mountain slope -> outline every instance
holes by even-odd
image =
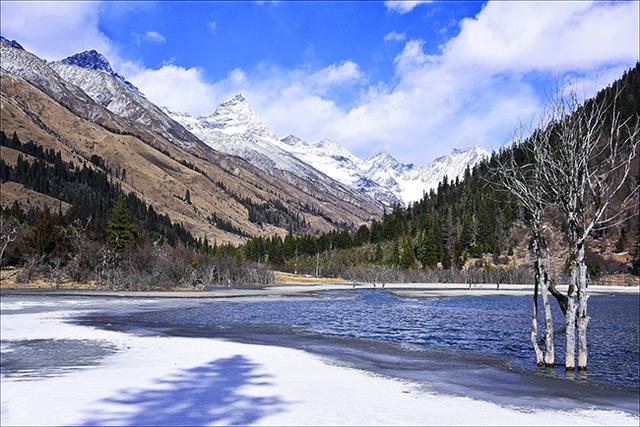
[[[96,154],[105,159],[113,172],[112,179],[120,184],[125,191],[132,191],[160,212],[168,214],[173,221],[181,222],[197,237],[206,236],[209,241],[239,243],[245,240],[246,236],[284,234],[292,227],[308,232],[328,231],[341,224],[357,225],[381,215],[381,208],[371,201],[327,184],[318,184],[287,173],[266,174],[242,159],[217,152],[204,144],[192,135],[195,142],[186,147],[138,122],[116,114],[96,102],[79,87],[61,77],[52,66],[28,52],[0,43],[2,56],[1,89],[2,118],[0,128],[10,136],[15,131],[22,141],[33,140],[44,147],[60,151],[64,159],[79,164],[88,163],[91,155]],[[97,80],[109,88],[114,78],[101,70],[90,70],[102,73]],[[97,94],[106,89],[96,84]],[[187,202],[185,195],[189,189],[191,202]],[[82,68],[65,63],[65,67]],[[256,221],[255,212],[263,216]],[[136,105],[144,108],[144,102]]]
[[[61,77],[66,81],[80,88],[98,104],[113,113],[136,122],[160,134],[175,143],[187,146],[200,142],[194,136],[165,114],[162,110],[146,99],[142,93],[134,86],[112,70],[106,58],[94,50],[73,55],[61,61],[50,63],[49,66]]]

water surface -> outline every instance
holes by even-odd
[[[531,298],[523,296],[494,296],[411,299],[397,297],[390,293],[381,291],[356,291],[347,293],[331,293],[319,298],[279,298],[275,300],[263,299],[252,301],[212,301],[194,307],[135,314],[129,319],[132,323],[168,326],[214,326],[221,330],[225,327],[241,328],[278,326],[305,333],[370,340],[418,346],[436,350],[452,350],[497,357],[510,368],[528,370],[545,375],[564,376],[564,369],[560,365],[552,372],[536,369],[530,342]],[[639,313],[640,301],[638,295],[615,294],[590,297],[589,351],[589,372],[585,375],[573,375],[571,379],[602,384],[620,385],[637,389],[640,385],[640,317]],[[561,314],[554,305],[556,323],[555,330],[556,361],[562,366],[564,354],[564,326]]]

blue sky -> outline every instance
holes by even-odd
[[[108,57],[115,69],[139,87],[152,101],[172,109],[198,115],[211,113],[217,104],[242,91],[261,119],[281,136],[292,133],[311,141],[327,137],[364,156],[383,150],[406,162],[423,163],[451,150],[477,144],[496,149],[508,141],[518,121],[532,122],[544,107],[544,96],[558,83],[577,88],[585,97],[606,85],[639,60],[638,2],[541,2],[191,2],[2,2],[2,35],[18,40],[29,50],[51,61],[94,47]]]
[[[223,79],[230,70],[237,67],[251,69],[263,61],[287,68],[305,67],[321,68],[340,60],[349,59],[359,64],[371,79],[387,81],[393,77],[393,58],[402,50],[402,44],[385,41],[383,37],[393,31],[404,33],[406,38],[418,38],[426,41],[425,52],[436,53],[439,46],[458,31],[457,22],[464,17],[473,16],[481,9],[483,2],[453,2],[403,14],[390,12],[381,2],[287,2],[265,3],[231,2],[166,2],[132,6],[124,14],[119,4],[107,4],[100,20],[100,30],[120,47],[123,56],[141,61],[147,67],[157,68],[168,62],[174,62],[185,67],[204,67],[209,79]],[[151,30],[163,36],[155,41],[144,36]]]

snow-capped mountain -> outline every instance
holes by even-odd
[[[118,115],[134,121],[148,128],[161,134],[170,140],[185,147],[198,142],[196,138],[158,107],[148,100],[144,96],[137,88],[114,71],[106,58],[94,49],[71,56],[60,61],[52,62],[48,64],[60,76],[66,81],[80,88],[99,105]]]
[[[10,74],[20,77],[49,95],[59,103],[80,116],[88,120],[95,121],[121,131],[125,130],[111,114],[98,106],[84,91],[74,84],[67,81],[51,68],[48,63],[35,55],[25,50],[16,42],[3,37],[0,41],[1,68]]]
[[[378,200],[366,197],[354,187],[327,174],[322,170],[300,158],[291,151],[291,147],[277,138],[271,129],[261,122],[243,95],[238,94],[219,105],[210,116],[194,117],[188,114],[174,112],[168,109],[164,109],[167,114],[212,148],[222,153],[240,157],[262,170],[270,174],[274,174],[280,171],[288,172],[310,183],[325,192],[331,193],[335,192],[351,194],[352,203],[361,203],[365,200],[369,201]]]
[[[362,161],[345,148],[327,139],[323,139],[314,143],[308,143],[291,134],[280,140],[285,150],[336,180],[388,206],[404,202],[384,186],[363,174],[362,167]]]
[[[399,203],[406,205],[422,198],[423,194],[436,187],[445,175],[452,179],[463,175],[466,168],[471,167],[489,155],[488,151],[477,145],[465,150],[454,149],[450,155],[441,157],[424,166],[402,163],[386,153],[380,153],[361,160],[344,147],[327,139],[309,143],[291,134],[278,140],[271,129],[261,122],[245,98],[239,94],[219,105],[211,115],[200,118],[164,109],[170,116],[213,148],[224,153],[241,157],[263,170],[282,169],[306,178],[314,177],[317,171],[388,206]]]
[[[364,175],[370,179],[393,192],[406,204],[420,200],[426,192],[437,187],[445,175],[450,179],[463,176],[466,169],[471,168],[491,154],[478,144],[463,150],[455,148],[451,154],[440,157],[423,166],[418,166],[411,164],[402,164],[385,152],[364,159],[361,165]]]
[[[279,147],[277,139],[271,130],[264,125],[258,118],[242,95],[238,94],[231,99],[219,105],[213,113],[208,116],[196,117],[164,109],[171,117],[211,147],[223,153],[237,156],[266,171],[273,169],[284,170],[305,178],[318,174],[313,168]]]
[[[327,140],[322,140],[316,143],[309,144],[293,136],[289,136],[281,140],[289,146],[295,155],[337,180],[351,186],[385,204],[390,205],[400,202],[405,205],[420,200],[425,192],[435,188],[446,174],[451,180],[463,175],[467,167],[472,167],[481,160],[489,156],[489,152],[480,146],[473,146],[465,150],[454,149],[451,154],[438,158],[423,166],[402,163],[387,153],[379,153],[361,160],[340,145]]]
[[[24,48],[15,40],[10,40],[4,37],[5,36],[0,36],[0,43],[3,43],[9,46],[17,49],[24,50]]]
[[[104,72],[114,77],[126,85],[130,89],[142,95],[134,85],[126,80],[120,75],[113,71],[109,62],[104,56],[95,50],[88,50],[68,57],[60,61],[62,64],[73,65],[86,69],[90,69]]]

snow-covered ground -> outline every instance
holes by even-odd
[[[98,308],[101,300],[48,298],[25,300],[15,297],[3,297],[0,328],[4,351],[21,340],[83,340],[107,343],[118,351],[104,357],[97,365],[78,369],[51,377],[1,375],[1,425],[247,425],[370,425],[383,424],[418,425],[441,424],[468,425],[541,425],[545,424],[600,425],[638,425],[638,417],[623,412],[598,410],[553,410],[519,409],[464,397],[455,397],[433,393],[414,384],[337,365],[303,351],[285,348],[235,343],[216,339],[136,335],[93,328],[65,322],[69,317]],[[104,305],[141,304],[140,300],[111,300]],[[162,304],[162,300],[143,301],[147,309]]]

